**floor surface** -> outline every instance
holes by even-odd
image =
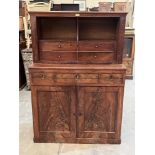
[[[33,136],[32,119],[31,98],[31,92],[24,89],[19,93],[20,97],[20,101],[19,106],[20,114],[20,126],[20,155],[134,155],[134,145],[135,147],[134,140],[134,134],[135,130],[134,129],[135,121],[134,117],[135,113],[134,108],[135,110],[134,89],[134,80],[126,80],[125,90],[124,103],[123,115],[122,130],[122,142],[120,145],[94,144],[66,144],[44,143],[46,144],[40,143],[33,143]]]

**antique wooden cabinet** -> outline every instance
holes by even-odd
[[[125,75],[126,71],[125,66],[121,64],[123,56],[123,47],[125,24],[125,19],[126,13],[121,13],[81,12],[31,12],[32,39],[33,57],[34,64],[29,68],[32,96],[33,123],[34,127],[34,142],[55,142],[88,143],[106,143],[117,144],[121,142],[121,131],[122,113],[124,89]]]
[[[124,91],[125,71],[125,67],[122,65],[82,65],[76,64],[70,65],[66,64],[56,65],[48,65],[34,64],[30,69],[30,75],[32,95],[33,116],[34,122],[34,142],[64,142],[87,143],[120,143],[121,125],[122,115],[123,97]]]

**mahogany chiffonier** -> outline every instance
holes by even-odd
[[[114,12],[107,13],[95,12],[53,12],[30,12],[31,17],[32,37],[33,59],[34,64],[29,68],[32,98],[33,123],[34,131],[34,142],[55,142],[78,143],[102,143],[117,144],[121,143],[121,128],[124,88],[126,69],[122,63],[123,55],[123,49],[126,13],[122,12],[118,13]]]

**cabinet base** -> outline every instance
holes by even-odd
[[[121,144],[121,139],[100,139],[84,138],[70,139],[66,139],[64,140],[65,139],[57,140],[52,140],[46,139],[48,140],[44,139],[35,139],[34,137],[33,141],[34,139],[34,143],[70,143],[85,144]]]

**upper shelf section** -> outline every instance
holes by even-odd
[[[103,17],[98,18],[92,17],[83,17],[76,19],[78,18],[72,17],[69,18],[65,17],[51,17],[53,18],[45,17],[38,17],[37,19],[38,33],[38,39],[41,40],[52,40],[56,41],[65,40],[75,40],[73,41],[80,40],[114,40],[116,39],[117,27],[119,19],[118,17],[105,18]]]
[[[123,46],[125,26],[125,21],[126,13],[122,12],[118,13],[119,12],[110,12],[106,13],[100,12],[75,12],[69,11],[71,12],[30,12],[31,18],[32,37],[33,59],[35,63],[39,62],[46,63],[88,63],[86,64],[94,63],[94,64],[98,63],[102,64],[107,63],[109,64],[114,63],[122,63],[123,50]]]

